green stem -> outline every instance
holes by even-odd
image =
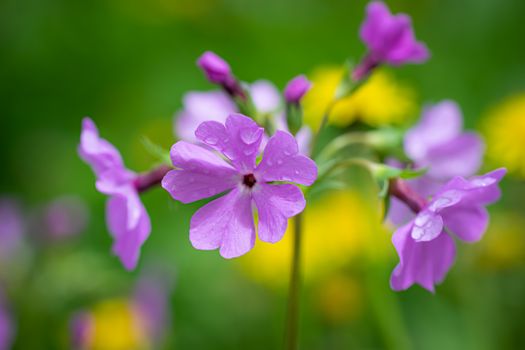
[[[301,279],[300,272],[301,251],[302,231],[302,214],[299,214],[294,217],[294,235],[293,250],[291,264],[288,303],[284,349],[289,350],[298,350],[298,334],[299,312],[299,296]]]
[[[333,99],[327,107],[321,121],[318,129],[313,138],[311,146],[311,150],[312,154],[314,154],[320,135],[327,124],[330,115],[334,107],[339,100],[337,99]]]

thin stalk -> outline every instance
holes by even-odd
[[[299,309],[301,276],[300,271],[301,254],[302,232],[302,214],[299,214],[294,217],[294,238],[291,265],[289,288],[288,304],[286,324],[284,349],[289,350],[298,350],[298,341]]]
[[[313,155],[315,152],[318,140],[320,136],[328,121],[328,119],[334,107],[338,101],[338,99],[333,99],[327,107],[321,121],[318,129],[314,136],[310,147]]]
[[[151,188],[160,184],[163,178],[167,172],[174,168],[166,164],[162,164],[148,172],[138,175],[135,181],[135,187],[139,193],[146,191]]]

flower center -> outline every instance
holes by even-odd
[[[243,180],[243,184],[249,188],[251,188],[255,185],[257,181],[254,175],[254,174],[249,173],[251,174],[248,174],[244,175]]]

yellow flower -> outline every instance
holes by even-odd
[[[491,270],[502,270],[525,265],[525,235],[522,228],[525,227],[525,221],[520,215],[511,213],[500,214],[491,215],[491,224],[485,236],[481,242],[478,259],[477,260],[482,267]]]
[[[97,304],[92,311],[92,315],[93,325],[88,348],[91,350],[141,350],[150,349],[147,342],[146,336],[140,325],[136,312],[133,307],[132,303],[124,299],[111,299]]]
[[[398,124],[404,122],[416,112],[415,94],[412,89],[396,81],[392,75],[386,71],[380,69],[375,71],[364,85],[353,94],[337,103],[334,108],[329,118],[330,123],[339,126],[346,126],[358,120],[373,126],[378,126],[388,124]],[[305,122],[315,128],[319,123],[332,99],[344,73],[343,68],[331,67],[317,69],[311,76],[313,84],[312,88],[306,95],[303,102]]]
[[[482,128],[487,141],[487,156],[490,162],[497,166],[505,166],[511,172],[525,178],[525,93],[520,94],[507,99],[492,109],[484,120]]]
[[[358,317],[362,311],[363,297],[364,292],[360,283],[355,279],[347,275],[349,274],[336,273],[323,280],[319,285],[314,294],[316,302],[315,304],[318,311],[324,320],[331,324],[340,324]]]
[[[371,210],[357,193],[349,191],[337,191],[329,194],[308,206],[304,214],[302,257],[302,271],[305,282],[309,283],[335,271],[339,270],[355,257],[361,254],[375,253],[371,250],[379,250],[384,255],[387,245],[376,244],[372,249],[365,248],[365,242],[372,240],[376,243],[378,231],[381,231],[380,220],[377,214],[377,210]],[[280,288],[287,286],[289,275],[293,236],[293,220],[290,220],[288,229],[281,241],[275,244],[258,241],[250,253],[238,259],[241,270],[254,280],[269,287]],[[385,234],[383,242],[389,242],[390,238]]]

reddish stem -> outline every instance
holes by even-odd
[[[410,209],[416,213],[420,212],[426,205],[428,202],[409,186],[407,182],[401,179],[396,178],[390,180],[389,191],[390,194],[405,203]]]
[[[239,82],[235,77],[232,77],[222,84],[223,89],[233,98],[239,98],[244,101],[246,100],[246,95],[242,88],[242,87]]]
[[[143,192],[151,188],[160,184],[163,178],[167,172],[173,169],[170,165],[163,164],[149,171],[141,174],[136,177],[135,182],[135,186],[138,192]]]
[[[351,77],[354,82],[356,82],[360,81],[368,76],[372,71],[375,68],[379,65],[379,62],[378,62],[369,55],[366,55],[363,59],[354,69]]]

